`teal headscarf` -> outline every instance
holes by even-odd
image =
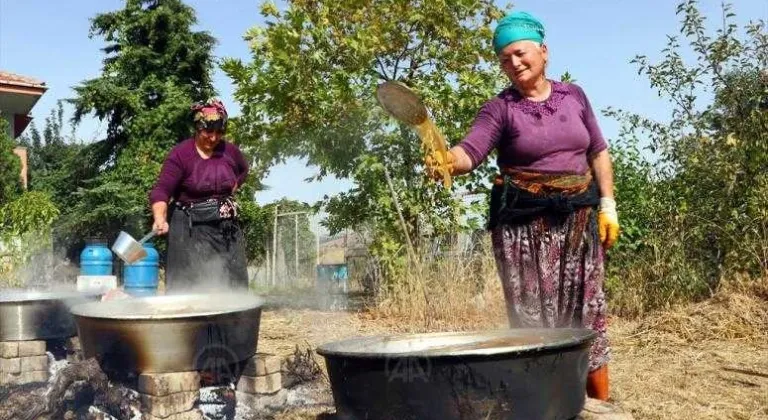
[[[531,15],[525,12],[514,12],[507,15],[499,21],[494,33],[493,40],[494,49],[497,54],[505,47],[514,42],[522,40],[528,40],[538,42],[539,44],[543,43],[545,32],[543,24],[537,19]]]

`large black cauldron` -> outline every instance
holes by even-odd
[[[422,334],[357,338],[326,344],[317,349],[325,357],[338,417],[342,419],[395,420],[509,419],[530,420],[565,420],[577,417],[584,406],[590,344],[597,334],[588,329],[513,329],[492,332]]]

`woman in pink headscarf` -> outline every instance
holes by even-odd
[[[228,118],[225,106],[218,100],[212,99],[202,103],[197,103],[192,108],[195,130],[194,137],[183,141],[174,147],[166,158],[157,181],[149,196],[154,219],[153,229],[160,234],[169,234],[166,270],[166,286],[169,290],[192,287],[215,287],[248,288],[248,280],[245,253],[245,240],[238,222],[237,205],[233,197],[237,189],[245,181],[249,167],[238,147],[224,139]]]

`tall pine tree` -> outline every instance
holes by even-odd
[[[97,15],[92,21],[91,35],[103,38],[106,42],[102,73],[99,77],[85,81],[75,88],[77,96],[69,101],[75,106],[75,123],[90,114],[107,123],[107,133],[104,139],[86,147],[80,154],[78,172],[79,184],[64,212],[59,239],[69,246],[71,253],[77,249],[82,238],[89,236],[114,237],[119,230],[126,230],[135,234],[146,231],[149,227],[148,192],[155,180],[165,157],[174,144],[191,134],[189,107],[193,101],[203,100],[213,94],[211,74],[213,65],[212,51],[216,40],[206,32],[191,31],[196,21],[194,10],[179,0],[126,0],[122,10]]]

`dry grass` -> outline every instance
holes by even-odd
[[[614,319],[609,329],[614,353],[612,366],[613,397],[639,419],[768,419],[768,298],[768,279],[748,283],[726,284],[711,300],[691,305],[683,305],[633,321]]]
[[[265,311],[262,316],[259,337],[259,351],[287,357],[295,352],[297,344],[300,348],[314,348],[324,343],[361,335],[373,335],[387,332],[386,326],[376,323],[368,322],[361,314],[342,312],[328,312],[312,310],[282,310]]]
[[[454,258],[433,263],[419,262],[412,265],[405,276],[390,289],[383,293],[377,305],[370,309],[368,316],[388,324],[394,331],[405,332],[458,331],[501,327],[507,325],[502,287],[498,279],[492,256],[483,255],[472,259]]]
[[[764,300],[749,295],[732,293],[719,293],[709,300],[693,305],[680,307],[647,317],[639,322],[635,334],[643,344],[663,342],[665,344],[690,344],[705,341],[736,340],[754,340],[765,335],[768,331],[768,306]]]

